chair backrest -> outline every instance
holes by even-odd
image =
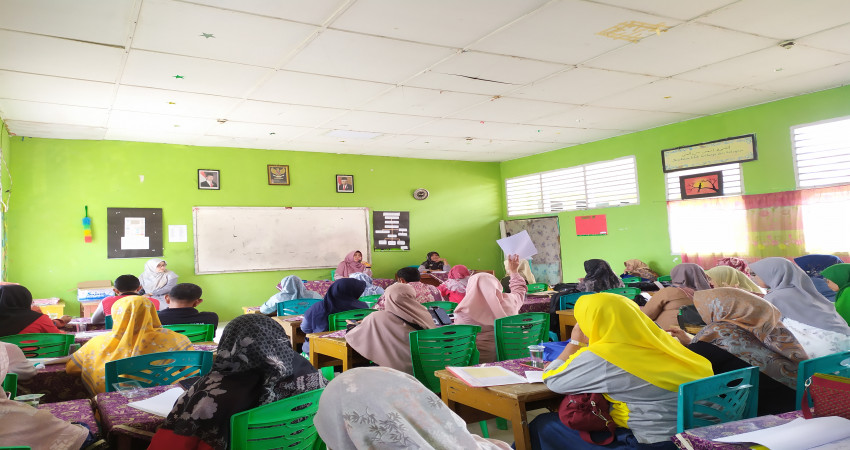
[[[305,314],[304,313],[314,304],[323,300],[321,299],[311,299],[304,298],[300,299],[295,299],[278,302],[276,305],[277,311],[277,316],[288,316]]]
[[[453,313],[458,304],[450,301],[433,301],[431,302],[426,302],[421,304],[427,309],[429,309],[432,307],[439,307],[443,309],[448,313]]]
[[[71,345],[74,341],[74,334],[52,333],[29,333],[0,337],[0,341],[15,344],[21,349],[26,358],[43,358],[67,356]]]
[[[670,275],[667,275],[663,276],[659,276],[657,279],[658,282],[671,282],[672,280],[672,279]]]
[[[680,385],[678,400],[677,433],[693,428],[757,417],[759,371],[757,367],[748,367],[724,373]]]
[[[577,300],[582,296],[587,295],[594,294],[594,292],[578,292],[560,296],[560,301],[559,310],[573,309]]]
[[[329,331],[341,330],[346,328],[346,320],[361,320],[370,314],[377,311],[373,309],[355,309],[328,315],[329,327]]]
[[[628,277],[623,277],[622,280],[624,284],[637,283],[641,282],[641,278],[640,277],[630,276],[626,276]]]
[[[326,448],[315,428],[313,420],[318,408],[319,402],[323,389],[318,389],[260,406],[231,416],[231,449],[238,450],[284,448],[290,450],[317,450]]]
[[[191,342],[205,342],[212,341],[216,330],[212,324],[175,324],[173,325],[163,325],[163,328],[166,328],[188,337]]]
[[[105,363],[105,379],[107,392],[115,391],[113,383],[128,381],[136,381],[144,387],[167,385],[171,384],[183,378],[206,375],[211,369],[213,360],[213,353],[205,351],[172,351],[147,354],[112,361]]]
[[[798,364],[798,369],[795,406],[800,406],[805,388],[805,383],[814,373],[821,373],[838,375],[846,377],[850,377],[850,351],[839,352],[834,354],[802,361]],[[809,405],[812,406],[812,401],[809,397]]]
[[[18,375],[14,373],[7,373],[2,383],[2,390],[10,394],[9,399],[13,399],[16,397],[17,389],[17,385]]]
[[[105,329],[107,330],[111,330],[113,327],[113,323],[114,323],[113,319],[111,315],[107,315],[106,317],[105,315]]]
[[[373,309],[381,296],[381,294],[375,294],[377,295],[364,296],[359,298],[359,300],[364,302],[368,304]]]
[[[617,294],[631,299],[640,294],[641,290],[635,287],[624,287],[622,288],[615,288],[602,291],[600,292]]]
[[[494,327],[497,361],[522,358],[531,356],[527,346],[547,342],[550,314],[541,312],[539,313],[526,313],[495,319]]]
[[[477,364],[480,356],[476,346],[476,338],[481,329],[478,325],[448,325],[433,329],[414,331],[409,334],[409,342],[413,367],[413,375],[428,388],[434,392],[440,392],[439,379],[434,375],[435,371],[443,369],[447,366],[468,366]]]
[[[545,283],[532,283],[534,284],[529,284],[527,287],[527,292],[530,293],[540,292],[548,290],[548,285]]]

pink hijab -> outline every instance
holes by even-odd
[[[488,273],[483,272],[470,276],[466,290],[466,294],[455,310],[455,315],[465,316],[465,322],[492,326],[495,319],[518,314],[525,296],[521,294],[509,294],[503,293],[500,281],[494,276]]]
[[[448,274],[448,278],[445,284],[446,289],[460,293],[465,293],[466,291],[470,275],[469,270],[463,265],[456,265],[451,268]]]
[[[370,273],[369,268],[360,262],[354,261],[354,254],[360,252],[362,254],[358,249],[347,254],[342,262],[338,266],[335,273],[336,277],[349,277],[352,273],[365,272]]]

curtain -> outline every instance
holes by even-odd
[[[507,235],[512,235],[526,230],[539,253],[533,256],[530,262],[531,270],[537,282],[541,282],[553,285],[561,282],[562,278],[561,263],[561,249],[558,217],[549,217],[545,218],[512,220],[504,222]]]

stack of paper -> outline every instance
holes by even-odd
[[[162,417],[166,417],[171,410],[178,399],[184,391],[182,388],[177,387],[168,390],[156,396],[144,400],[128,403],[128,406]]]
[[[482,387],[524,383],[528,383],[527,379],[508,370],[502,367],[497,366],[487,367],[453,367],[449,366],[445,368],[459,378],[466,384],[473,387]]]

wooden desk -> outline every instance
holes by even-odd
[[[306,336],[309,340],[310,361],[313,366],[318,369],[325,366],[331,366],[342,365],[342,372],[352,368],[357,364],[365,364],[369,361],[363,357],[349,346],[344,337],[325,337],[323,336],[334,332],[309,333]]]
[[[430,273],[420,273],[420,280],[422,283],[437,287],[443,284],[441,280]],[[445,274],[442,275],[446,276]]]
[[[444,403],[468,423],[472,423],[494,417],[501,417],[510,421],[513,429],[516,450],[531,450],[531,444],[526,411],[542,408],[547,408],[552,411],[557,409],[564,395],[552,392],[543,383],[527,384],[519,384],[482,388],[469,386],[446,370],[439,370],[434,373],[440,380],[441,395]]]
[[[302,319],[294,320],[285,320],[287,319],[297,317],[303,318],[303,316],[288,316],[272,317],[276,322],[281,325],[290,339],[293,350],[300,352],[300,347],[305,341],[306,334],[299,328],[302,322]]]
[[[568,309],[566,310],[561,310],[557,311],[559,322],[560,335],[560,339],[563,341],[569,340],[572,332],[573,327],[577,324],[577,322],[574,316],[574,309]]]

